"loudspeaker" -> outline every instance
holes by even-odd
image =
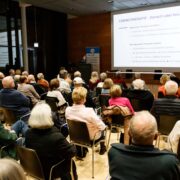
[[[160,77],[163,75],[161,74],[154,74],[154,80],[160,80]],[[162,70],[156,70],[153,72],[158,73],[162,73]]]
[[[125,76],[126,79],[131,79],[133,76],[133,74],[131,74],[127,73]],[[133,72],[132,69],[126,69],[126,72]]]

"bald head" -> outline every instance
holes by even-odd
[[[132,141],[134,144],[143,145],[152,145],[153,143],[153,141],[157,133],[157,126],[156,119],[147,111],[139,111],[141,112],[137,112],[133,117],[130,122],[129,133],[132,139]]]
[[[14,81],[12,77],[10,76],[6,76],[8,77],[3,78],[2,82],[3,88],[9,88],[10,89],[15,87]]]

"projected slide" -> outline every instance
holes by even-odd
[[[113,54],[114,59],[113,66],[116,67],[156,67],[180,67],[180,5],[175,7],[171,7],[160,9],[149,10],[122,14],[114,14],[112,18],[113,18]]]

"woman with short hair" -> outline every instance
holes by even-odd
[[[63,180],[69,180],[71,179],[70,172],[70,168],[71,158],[75,155],[76,151],[74,145],[70,144],[60,132],[54,125],[52,118],[51,109],[48,104],[42,103],[38,103],[32,110],[29,120],[29,124],[30,128],[26,133],[25,140],[26,147],[36,150],[42,164],[43,170],[45,174],[45,179],[47,180],[48,178],[51,166],[59,162],[64,159],[66,159],[65,160],[60,167],[55,170],[55,174]]]

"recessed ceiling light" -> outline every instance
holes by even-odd
[[[106,1],[109,3],[113,3],[115,1],[111,0]]]

